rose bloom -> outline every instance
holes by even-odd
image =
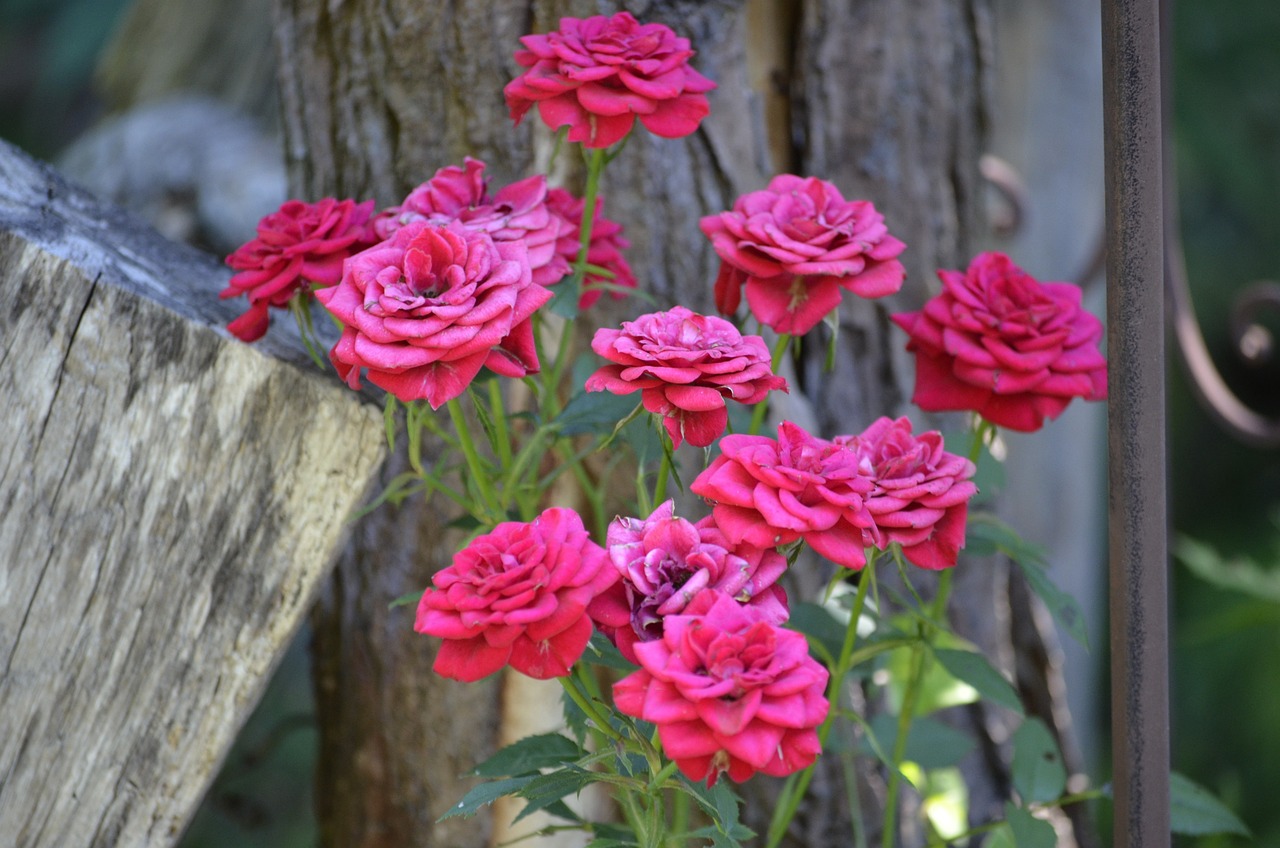
[[[1039,430],[1047,419],[1057,418],[1074,397],[1102,401],[1107,395],[1106,361],[1096,346],[1104,334],[1100,320],[1080,308],[1081,292],[1076,285],[1060,282],[1039,283],[1002,253],[990,252],[976,256],[966,272],[938,270],[944,290],[925,304],[922,311],[892,315],[892,320],[910,334],[907,350],[916,353],[916,381],[912,402],[926,411],[973,410],[991,423],[1024,432]]]
[[[592,542],[579,515],[571,509],[549,508],[532,522],[506,522],[477,538],[455,556],[452,565],[435,574],[418,607],[414,630],[445,639],[432,667],[438,674],[462,681],[475,681],[508,665],[532,678],[543,679],[567,675],[586,647],[593,629],[585,609],[592,599],[619,579],[602,547]]]
[[[897,258],[906,246],[888,232],[883,217],[868,200],[846,201],[834,185],[815,177],[775,176],[766,189],[738,197],[731,211],[701,218],[700,227],[710,240],[722,263],[715,285],[716,306],[721,313],[733,316],[739,305],[744,284],[751,314],[778,333],[804,335],[840,304],[842,288],[869,299],[898,292],[906,273]]]
[[[641,391],[644,409],[664,417],[664,425],[676,448],[686,439],[700,448],[710,445],[727,427],[726,397],[747,405],[761,402],[772,389],[787,390],[785,379],[772,374],[769,351],[760,336],[742,336],[731,323],[716,317],[702,316],[680,306],[666,312],[650,313],[623,324],[619,330],[600,328],[592,340],[593,351],[612,363],[600,368],[586,380],[586,391],[606,391],[621,395]]]
[[[468,229],[485,232],[496,242],[520,240],[526,245],[534,283],[549,286],[570,272],[570,265],[558,251],[559,240],[567,224],[548,207],[546,177],[538,175],[510,184],[490,197],[484,161],[467,157],[462,168],[451,166],[439,169],[432,178],[412,191],[401,204],[382,211],[374,220],[374,228],[382,239],[390,238],[399,228],[416,221],[428,221],[442,226],[456,220]]]
[[[425,398],[434,409],[460,394],[484,366],[504,376],[521,377],[539,370],[530,321],[532,313],[552,296],[548,290],[533,283],[522,242],[495,242],[486,233],[466,229],[456,222],[445,227],[417,221],[400,229],[392,239],[350,258],[340,285],[317,292],[317,299],[344,324],[342,335],[329,355],[339,374],[353,388],[360,387],[360,369],[367,369],[370,381],[406,402]]]
[[[559,31],[520,38],[526,49],[515,52],[516,61],[527,70],[503,88],[512,119],[518,124],[535,103],[542,119],[553,130],[568,125],[568,140],[592,148],[606,148],[629,134],[637,117],[648,130],[661,137],[678,138],[691,134],[710,110],[705,92],[717,87],[687,64],[693,55],[688,39],[677,37],[671,29],[661,24],[641,24],[628,12],[619,12],[611,17],[561,18]]]
[[[787,566],[785,557],[775,549],[731,544],[709,516],[696,523],[674,515],[674,502],[668,499],[647,518],[616,517],[607,530],[607,550],[613,566],[621,576],[621,581],[595,599],[587,611],[598,627],[630,662],[637,662],[633,647],[638,642],[662,638],[664,618],[680,613],[701,590],[710,588],[731,596],[740,603],[761,608],[770,622],[781,623],[788,617],[787,597],[780,586],[775,585]]]
[[[641,669],[613,685],[614,703],[621,712],[656,724],[663,749],[689,779],[713,785],[721,773],[740,783],[758,771],[782,777],[812,765],[821,749],[816,729],[825,719],[830,708],[824,693],[829,672],[809,655],[807,641],[802,634],[779,627],[759,608],[741,605],[723,593],[707,590],[695,597],[682,614],[667,617],[662,638],[634,646]]]
[[[880,534],[865,502],[874,485],[861,466],[858,455],[848,446],[814,437],[792,422],[781,423],[777,441],[767,437],[735,434],[720,440],[721,454],[691,483],[690,490],[712,502],[715,521],[732,543],[767,547],[783,545],[802,539],[820,555],[842,566],[860,570],[865,564],[865,545],[880,545]]]
[[[307,283],[331,287],[341,280],[344,259],[376,241],[369,223],[374,203],[326,198],[314,203],[288,200],[276,211],[262,218],[257,225],[257,237],[239,248],[226,258],[226,263],[237,272],[219,296],[224,299],[244,295],[249,298],[250,310],[227,326],[231,333],[246,342],[255,341],[265,335],[269,324],[268,307],[283,308],[298,291],[307,291]]]
[[[979,491],[971,479],[977,469],[968,459],[945,451],[941,434],[934,430],[915,437],[909,419],[882,417],[857,436],[839,436],[832,440],[839,444],[846,444],[856,452],[873,482],[872,491],[865,497],[865,504],[881,534],[882,544],[899,543],[907,560],[923,568],[942,569],[954,566],[964,542],[969,499]]]
[[[612,272],[612,279],[587,272],[579,304],[579,309],[587,309],[599,299],[603,290],[594,286],[605,283],[620,287],[635,288],[637,283],[632,270],[621,251],[629,247],[629,242],[621,235],[623,226],[600,215],[604,199],[598,196],[588,249],[587,263]],[[555,249],[570,267],[575,263],[580,249],[580,228],[585,202],[582,198],[577,198],[564,189],[554,188],[547,192],[547,206],[555,214],[561,217],[564,223]],[[610,293],[615,300],[625,297],[624,292],[614,290]]]

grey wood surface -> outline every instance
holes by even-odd
[[[218,328],[236,311],[215,298],[227,275],[211,258],[172,243],[60,180],[53,172],[0,142],[0,485],[0,846],[164,846],[176,841],[348,534],[347,517],[364,497],[385,453],[379,412],[337,383],[235,341]],[[299,358],[287,340],[267,345],[286,358]]]

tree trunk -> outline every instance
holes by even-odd
[[[625,224],[638,279],[659,303],[709,311],[717,259],[696,223],[783,170],[829,178],[848,196],[872,199],[907,246],[908,281],[900,295],[877,302],[849,302],[841,309],[835,373],[822,373],[820,344],[794,364],[795,413],[817,421],[824,433],[856,432],[880,415],[906,413],[912,369],[901,338],[891,333],[888,313],[918,308],[935,286],[933,268],[965,265],[982,230],[978,168],[983,143],[989,14],[985,0],[886,0],[852,3],[833,0],[652,0],[627,4],[638,17],[671,25],[694,42],[696,67],[720,85],[710,96],[712,113],[695,135],[673,142],[638,132],[605,175],[606,214]],[[518,69],[511,57],[521,34],[553,28],[560,16],[612,12],[619,4],[522,0],[469,4],[399,0],[277,0],[277,22],[286,146],[294,191],[304,196],[347,195],[392,204],[438,168],[470,154],[488,161],[499,183],[546,167],[549,138],[533,116],[517,130],[511,127],[500,91]],[[431,572],[448,563],[452,547],[439,534],[443,508],[420,502],[371,516],[341,564],[316,616],[323,769],[318,796],[326,846],[484,845],[488,831],[475,823],[433,822],[467,788],[453,779],[490,748],[498,716],[494,683],[463,688],[431,676],[431,644],[411,631],[411,607],[387,611],[388,600],[427,586]],[[990,612],[1004,594],[1002,572],[980,569],[956,582],[957,626],[996,657],[1010,636],[992,623],[1008,620]],[[1007,795],[1006,775],[982,757],[969,768],[977,821],[987,819]],[[848,844],[848,832],[817,809],[800,825],[811,845]],[[975,709],[969,720],[984,738],[990,716]]]

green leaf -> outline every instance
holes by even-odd
[[[809,639],[811,645],[818,644],[833,661],[840,656],[846,632],[845,625],[838,621],[829,610],[818,604],[800,601],[792,604],[790,617],[786,623],[788,627],[801,633]]]
[[[626,659],[618,650],[608,638],[598,631],[594,631],[589,642],[588,651],[584,653],[583,659],[592,664],[620,670],[629,673],[637,670],[637,666]]]
[[[468,387],[467,392],[477,416],[480,421],[491,449],[495,456],[500,455],[497,432],[490,411],[472,388]]]
[[[519,790],[518,794],[529,802],[513,820],[513,824],[534,812],[548,807],[569,795],[576,794],[584,787],[597,779],[595,773],[580,768],[567,768],[535,777]]]
[[[622,428],[619,434],[619,439],[630,447],[636,456],[639,464],[643,466],[662,456],[665,440],[660,436],[652,415],[642,413],[633,419]]]
[[[469,791],[464,797],[437,820],[439,821],[458,816],[471,816],[481,807],[491,803],[498,798],[516,794],[537,776],[523,776],[508,779],[483,783]]]
[[[550,312],[571,321],[577,317],[579,311],[578,306],[578,294],[570,276],[564,278],[563,284],[553,286],[549,289],[554,293],[552,298],[545,307]],[[570,332],[570,328],[566,327],[563,331]]]
[[[926,771],[954,766],[977,747],[975,740],[968,734],[928,717],[917,717],[912,721],[908,734],[904,757],[904,761],[913,762]],[[897,733],[897,716],[881,713],[870,721],[868,730],[873,733],[877,744],[872,746],[868,740],[863,741],[866,751],[883,759],[895,748]]]
[[[1239,818],[1209,791],[1176,771],[1170,774],[1171,804],[1171,830],[1175,833],[1197,836],[1224,833],[1251,836],[1249,829]]]
[[[1027,717],[1013,736],[1012,778],[1014,787],[1025,803],[1053,801],[1060,797],[1065,788],[1067,775],[1057,743],[1044,723],[1036,717]]]
[[[611,434],[615,426],[632,412],[637,405],[636,397],[628,395],[618,395],[605,391],[588,392],[582,391],[573,396],[556,419],[561,434],[567,436],[589,433],[604,436]]]
[[[1005,465],[991,453],[989,445],[984,439],[976,465],[976,473],[972,480],[978,487],[978,492],[969,502],[971,506],[992,502],[1005,486]],[[969,430],[955,431],[947,430],[942,432],[945,448],[951,453],[968,457],[974,434]]]
[[[583,755],[583,751],[569,738],[557,733],[547,733],[523,738],[503,748],[475,767],[472,774],[482,777],[517,776],[538,772],[541,768],[552,768],[575,760]]]
[[[567,691],[562,691],[561,696],[562,708],[566,726],[580,747],[584,747],[588,729],[587,724],[587,715],[582,709],[569,695]]]
[[[1027,810],[1016,806],[1010,802],[1006,802],[1005,808],[1006,818],[1010,828],[1016,848],[1055,848],[1057,841],[1053,826],[1048,822],[1038,818]]]
[[[941,665],[954,677],[970,685],[986,698],[996,704],[1016,712],[1020,715],[1025,714],[1017,692],[998,670],[993,667],[983,655],[975,652],[938,648],[933,652]]]
[[[1191,572],[1204,581],[1224,589],[1238,591],[1259,599],[1280,603],[1280,571],[1263,567],[1252,559],[1241,557],[1226,558],[1211,546],[1180,534],[1176,539],[1173,550],[1176,557],[1186,565]]]
[[[403,595],[398,597],[388,604],[388,609],[392,609],[413,604],[417,604],[421,599],[423,595],[422,591],[403,594]]]
[[[1008,822],[1002,822],[988,833],[986,840],[981,843],[982,848],[1017,848],[1012,830]]]
[[[1087,650],[1089,646],[1086,624],[1082,609],[1074,597],[1058,588],[1052,581],[1045,568],[1043,550],[1024,540],[1010,527],[990,513],[972,513],[967,531],[966,549],[973,553],[1003,553],[1020,567],[1031,589],[1045,604],[1059,626]]]

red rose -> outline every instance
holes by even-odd
[[[536,102],[543,121],[554,130],[569,125],[568,140],[593,148],[606,148],[628,135],[637,117],[648,130],[667,139],[690,135],[710,111],[705,93],[716,86],[687,64],[693,54],[688,41],[661,24],[641,24],[628,12],[619,12],[611,17],[561,18],[559,31],[520,38],[527,49],[515,52],[515,60],[527,70],[503,89],[511,115],[517,125]]]
[[[923,568],[937,569],[953,567],[964,544],[968,501],[978,491],[971,479],[977,469],[968,459],[945,451],[941,434],[933,430],[914,437],[911,422],[905,417],[895,420],[883,416],[857,436],[838,436],[833,442],[847,445],[857,453],[874,486],[865,499],[866,506],[882,536],[882,544],[899,543],[907,560]]]
[[[367,369],[369,380],[404,401],[427,399],[434,409],[462,393],[484,366],[504,376],[522,377],[539,369],[530,320],[534,311],[552,296],[548,290],[533,283],[522,241],[496,242],[485,233],[467,229],[457,222],[444,227],[416,221],[400,229],[392,238],[351,258],[339,285],[318,291],[317,298],[345,327],[329,357],[351,388],[359,388],[361,367]]]
[[[634,645],[641,669],[613,685],[614,701],[620,712],[657,724],[663,750],[689,779],[713,784],[721,773],[740,783],[758,771],[782,777],[812,765],[821,749],[816,730],[830,711],[825,692],[829,672],[809,655],[806,637],[776,625],[760,608],[740,605],[727,595],[708,589],[694,598],[682,615],[667,616],[662,638]]]
[[[417,611],[415,631],[445,639],[432,668],[439,674],[462,681],[475,681],[506,666],[540,680],[566,675],[585,649],[593,629],[585,607],[619,578],[609,565],[604,549],[590,540],[579,515],[570,509],[549,508],[531,523],[506,522],[477,538],[455,556],[453,563],[433,576],[434,588],[425,591]]]
[[[326,198],[313,204],[297,200],[288,200],[275,212],[262,218],[257,225],[257,237],[239,248],[226,258],[227,265],[238,271],[219,296],[225,298],[248,295],[250,311],[228,324],[229,331],[247,343],[263,337],[269,327],[268,308],[285,306],[292,297],[309,283],[331,287],[340,281],[345,258],[377,241],[368,223],[373,210],[373,200],[358,204],[353,201]]]
[[[913,403],[927,411],[973,410],[992,423],[1023,432],[1035,431],[1060,414],[1074,397],[1102,401],[1107,395],[1106,361],[1096,346],[1104,334],[1100,320],[1080,308],[1081,291],[1076,285],[1061,282],[1039,283],[1002,253],[992,252],[976,256],[966,272],[938,270],[944,289],[918,312],[893,315],[892,320],[911,335],[906,349],[916,354],[916,378]]]
[[[732,543],[768,547],[783,545],[802,539],[819,554],[844,567],[860,569],[865,565],[865,546],[880,544],[879,533],[865,503],[873,484],[860,465],[859,456],[849,447],[812,436],[790,421],[781,423],[777,441],[767,437],[735,434],[720,440],[721,454],[691,483],[690,490],[711,502],[716,523]]]
[[[865,298],[881,297],[899,291],[906,273],[897,258],[906,245],[888,233],[884,220],[869,201],[846,201],[834,185],[814,177],[779,175],[764,190],[746,194],[735,201],[733,210],[702,218],[700,225],[722,261],[715,287],[716,306],[723,315],[736,313],[744,284],[750,311],[760,322],[783,334],[804,335],[840,304],[842,288]]]
[[[636,663],[635,643],[661,638],[666,617],[681,613],[699,592],[708,588],[727,594],[740,603],[762,608],[770,620],[780,624],[788,617],[787,595],[776,582],[787,568],[785,557],[775,549],[731,544],[710,516],[694,523],[674,515],[673,501],[669,500],[658,506],[647,519],[620,517],[611,522],[607,532],[607,549],[612,563],[623,579],[595,599],[587,611],[600,630],[617,646],[624,657]]]
[[[420,220],[443,226],[455,221],[465,228],[486,233],[496,242],[520,240],[527,250],[533,282],[540,285],[551,285],[570,272],[570,264],[560,255],[559,240],[568,225],[549,208],[545,176],[537,175],[506,186],[491,197],[488,192],[488,180],[484,174],[486,163],[467,156],[463,167],[451,166],[439,169],[433,177],[413,190],[400,205],[383,210],[374,220],[374,227],[380,238],[389,239],[399,228]]]
[[[592,340],[593,351],[613,363],[599,368],[586,382],[586,391],[607,391],[621,395],[642,391],[642,402],[646,410],[664,417],[664,425],[676,448],[686,439],[695,446],[706,447],[722,434],[727,424],[726,397],[744,404],[757,404],[773,389],[787,390],[785,380],[772,374],[769,350],[759,336],[743,337],[731,323],[720,318],[703,316],[679,306],[668,311],[644,315],[631,322],[624,322],[620,330],[599,329]]]

